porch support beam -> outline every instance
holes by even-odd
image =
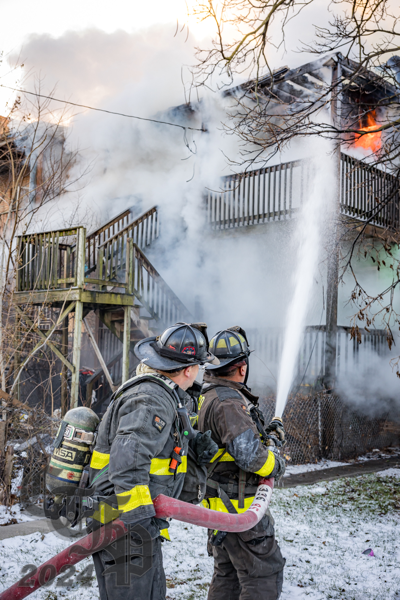
[[[124,319],[123,342],[123,347],[122,370],[122,383],[126,382],[129,378],[129,362],[130,340],[130,334],[131,316],[130,318],[131,308],[126,306],[124,308]]]
[[[113,382],[109,371],[100,350],[97,344],[93,333],[90,327],[86,318],[83,319],[85,327],[94,350],[102,368],[105,375],[112,391],[115,391],[116,387]]]
[[[83,313],[83,303],[78,301],[77,300],[75,307],[74,337],[73,340],[73,359],[74,371],[72,372],[71,385],[71,391],[70,408],[75,408],[78,406],[79,390],[79,370],[80,366],[81,344],[82,319]]]

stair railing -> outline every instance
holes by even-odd
[[[180,321],[187,322],[191,321],[191,315],[185,306],[159,274],[138,246],[133,243],[132,254],[132,279],[133,293],[147,310],[152,318],[166,326]]]
[[[153,207],[134,220],[130,209],[125,211],[109,222],[94,232],[87,236],[86,259],[87,270],[91,272],[95,270],[97,263],[97,254],[99,247],[104,246],[106,243],[123,236],[131,238],[140,248],[144,248],[150,245],[159,235],[159,223],[157,207]]]

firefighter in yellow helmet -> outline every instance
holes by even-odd
[[[217,333],[210,341],[210,350],[219,360],[219,365],[206,364],[201,406],[199,412],[199,430],[203,432],[210,430],[212,438],[220,448],[208,466],[207,503],[210,509],[234,513],[245,511],[252,502],[260,477],[281,477],[285,469],[284,460],[263,443],[260,433],[265,437],[272,432],[279,440],[284,441],[282,420],[275,418],[265,430],[262,415],[258,408],[258,398],[252,394],[246,384],[249,372],[249,347],[244,330],[238,326]],[[210,530],[208,548],[214,559],[214,572],[207,600],[277,600],[281,594],[285,561],[275,539],[273,519],[269,511],[257,526],[243,533],[228,533]]]

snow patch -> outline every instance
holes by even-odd
[[[300,465],[290,465],[286,467],[286,471],[284,477],[312,471],[314,471],[342,466],[346,466],[348,463],[328,460],[323,459],[317,463],[311,463]]]
[[[390,468],[386,470],[382,471],[376,473],[376,476],[383,477],[395,477],[400,478],[400,467],[398,468]]]

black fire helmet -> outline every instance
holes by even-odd
[[[210,350],[219,360],[220,365],[210,364],[206,366],[207,371],[221,369],[244,359],[248,365],[248,358],[251,352],[250,350],[245,330],[238,326],[234,326],[225,330],[219,331],[210,341]]]
[[[156,337],[145,338],[137,343],[134,349],[135,355],[149,367],[167,372],[185,368],[192,365],[209,363],[214,364],[219,364],[219,362],[213,354],[209,353],[208,348],[207,326],[203,323],[195,323],[191,324],[183,323],[178,323],[166,329],[160,336]]]

